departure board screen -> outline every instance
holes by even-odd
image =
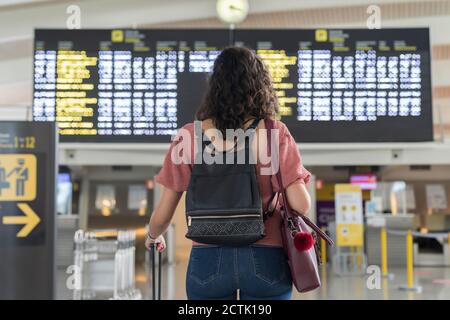
[[[35,38],[33,120],[38,121],[58,121],[61,142],[169,142],[172,135],[184,124],[192,121],[205,93],[207,78],[212,70],[214,60],[223,48],[231,43],[252,49],[261,57],[271,74],[280,105],[279,115],[298,142],[405,142],[433,140],[429,43],[429,29],[391,29],[369,30],[365,29],[265,30],[238,29],[233,31],[216,29],[188,29],[172,30],[157,29],[153,30],[36,30]]]
[[[215,30],[210,32],[203,30],[37,30],[35,34],[34,89],[33,117],[35,121],[57,121],[59,125],[60,141],[65,142],[168,142],[178,129],[186,123],[194,120],[195,111],[203,96],[207,78],[216,57],[228,42],[229,35],[227,30]]]
[[[281,117],[297,140],[303,142],[364,142],[433,141],[429,44],[429,29],[382,29],[378,30],[356,29],[318,29],[316,30],[237,30],[235,36],[237,44],[255,49],[271,71],[273,80],[279,99]]]

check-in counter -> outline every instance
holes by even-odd
[[[56,220],[57,224],[56,243],[56,266],[60,268],[64,268],[68,266],[73,264],[74,256],[74,236],[75,232],[79,229],[79,219],[78,215],[59,215]]]
[[[394,215],[390,214],[375,214],[366,218],[366,230],[365,234],[366,250],[368,265],[381,265],[381,244],[380,231],[383,226],[388,230],[402,231],[413,230],[414,226],[414,214],[398,214]],[[406,266],[406,243],[405,236],[393,234],[388,232],[387,237],[388,266]]]

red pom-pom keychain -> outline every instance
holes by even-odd
[[[314,245],[315,241],[311,233],[307,232],[297,232],[294,237],[294,244],[297,250],[302,251],[306,251],[310,249]]]

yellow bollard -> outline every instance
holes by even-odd
[[[387,235],[386,228],[382,226],[381,231],[380,237],[381,241],[381,266],[382,276],[387,277],[388,275],[388,266],[387,262],[388,258],[387,251]]]
[[[385,278],[383,280],[383,299],[385,300],[389,300],[389,285],[388,280],[389,279]]]
[[[409,291],[422,292],[422,287],[418,285],[416,286],[414,285],[413,254],[413,236],[411,230],[407,230],[406,241],[406,268],[407,284],[399,287],[400,290],[405,290]],[[407,297],[411,297],[410,293]]]
[[[327,299],[328,297],[327,278],[327,266],[324,264],[322,264],[321,269],[321,277],[320,275],[321,282],[321,288],[320,290],[322,299]]]
[[[324,265],[327,263],[327,251],[326,242],[322,237],[321,239],[321,246],[320,244],[321,252],[321,260]],[[321,231],[326,232],[326,229],[324,228],[321,229],[323,230]]]
[[[408,230],[406,238],[406,247],[407,253],[406,251],[407,257],[407,286],[409,289],[413,289],[414,285],[413,263],[413,238],[411,230]]]
[[[361,271],[362,267],[362,246],[357,246],[356,249],[357,258],[357,262],[358,270]]]

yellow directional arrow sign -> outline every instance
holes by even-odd
[[[25,226],[17,233],[17,237],[20,238],[27,237],[35,227],[39,224],[41,220],[31,208],[28,204],[24,203],[18,203],[17,205],[20,210],[26,215],[22,216],[9,216],[3,217],[3,224],[8,225],[13,225],[22,224]]]

